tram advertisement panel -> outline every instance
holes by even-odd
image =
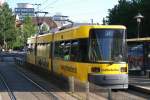
[[[129,70],[141,70],[143,66],[143,46],[141,43],[140,45],[136,45],[132,46],[129,47],[128,56]]]

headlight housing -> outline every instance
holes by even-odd
[[[127,67],[121,67],[120,70],[122,72],[127,72]]]
[[[91,68],[91,72],[96,72],[94,73],[100,72],[100,68],[96,67],[92,67],[94,68]]]

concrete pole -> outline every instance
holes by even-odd
[[[69,78],[69,84],[70,92],[73,93],[74,93],[74,77],[72,76],[70,77]]]
[[[108,100],[112,100],[112,92],[110,87],[108,90]]]
[[[90,100],[89,95],[89,82],[87,82],[86,85],[86,100]]]

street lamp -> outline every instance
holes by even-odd
[[[139,36],[140,34],[140,27],[141,19],[145,17],[140,14],[142,13],[138,13],[134,18],[137,20],[137,26],[138,38],[141,36]]]

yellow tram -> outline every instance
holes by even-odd
[[[126,58],[127,54],[126,53],[126,27],[119,25],[83,25],[85,26],[80,26],[67,29],[59,31],[53,34],[50,33],[48,34],[41,35],[35,36],[28,38],[28,42],[27,63],[35,65],[45,69],[62,76],[66,77],[73,76],[78,79],[85,82],[88,81],[92,82],[96,84],[108,87],[122,89],[128,88],[128,66]]]

